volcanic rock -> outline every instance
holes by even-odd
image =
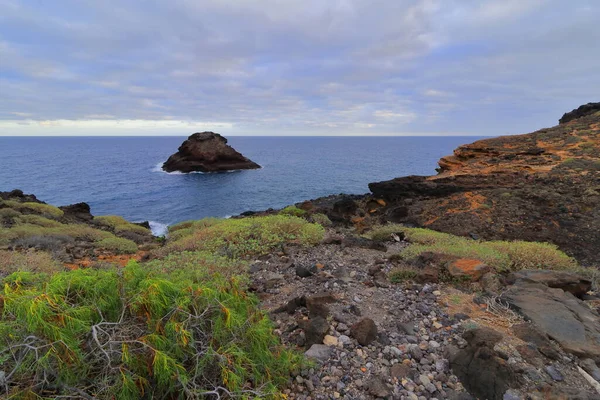
[[[214,172],[247,169],[258,169],[260,166],[242,155],[227,144],[227,139],[219,134],[212,132],[200,132],[189,136],[178,149],[178,152],[171,155],[167,161],[163,164],[162,169],[168,172],[180,171],[186,173],[197,171],[202,172]]]
[[[381,223],[388,222],[404,223],[467,237],[476,237],[486,240],[520,240],[553,243],[583,264],[594,265],[597,261],[597,250],[600,245],[600,103],[591,103],[565,114],[557,126],[522,135],[506,136],[482,140],[458,147],[451,156],[443,157],[439,162],[438,174],[434,176],[410,176],[368,184],[374,198],[384,200],[386,206],[377,211]]]

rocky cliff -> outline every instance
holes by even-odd
[[[170,156],[168,160],[163,164],[162,169],[168,172],[180,171],[186,173],[197,171],[202,172],[214,172],[247,169],[255,169],[260,168],[260,166],[242,155],[227,144],[227,139],[219,134],[212,132],[200,132],[189,136],[178,149],[178,152]]]
[[[439,173],[433,177],[409,176],[368,185],[374,196],[385,201],[386,206],[371,212],[382,221],[407,223],[460,235],[489,239],[541,241],[554,243],[583,263],[592,264],[599,262],[600,234],[600,103],[590,103],[564,115],[559,125],[527,134],[482,140],[457,148],[452,155],[439,160]]]

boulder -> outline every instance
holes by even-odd
[[[592,289],[592,282],[588,279],[578,274],[564,271],[540,270],[523,270],[512,274],[510,280],[514,281],[521,280],[529,282],[535,282],[540,283],[552,288],[557,288],[571,293],[577,297],[581,298],[585,294]]]
[[[518,375],[506,361],[494,350],[494,346],[502,340],[502,334],[489,328],[477,328],[466,332],[463,336],[468,344],[463,350],[451,350],[449,356],[450,366],[454,373],[469,392],[479,398],[491,400],[502,400],[505,392],[511,388],[519,387],[520,383]]]
[[[306,358],[314,359],[320,362],[326,362],[329,358],[332,352],[332,348],[326,345],[320,344],[313,344],[305,353]]]
[[[329,330],[329,325],[325,319],[319,316],[310,319],[307,323],[305,329],[305,334],[306,340],[305,344],[307,348],[315,344],[322,344],[325,337]]]
[[[64,219],[71,220],[77,222],[83,222],[85,223],[93,221],[93,216],[91,213],[90,206],[84,202],[74,204],[65,206],[58,207],[64,212]]]
[[[200,132],[189,136],[178,149],[178,151],[169,157],[167,161],[163,164],[162,169],[167,172],[172,172],[177,171],[186,173],[198,171],[201,172],[215,172],[248,169],[258,169],[260,166],[242,155],[227,144],[227,139],[219,134],[212,132]]]
[[[305,302],[311,318],[319,316],[319,317],[326,318],[328,317],[330,311],[327,304],[334,303],[336,300],[334,296],[328,293],[321,293],[306,298]]]
[[[364,346],[368,345],[377,338],[378,334],[377,328],[373,320],[369,318],[364,318],[351,326],[351,336],[357,340],[360,345]]]
[[[533,323],[541,332],[557,342],[566,351],[581,357],[591,358],[596,361],[600,361],[600,316],[584,304],[572,294],[559,289],[551,288],[542,284],[519,280],[502,295],[501,299],[507,303]]]
[[[450,275],[455,278],[462,279],[468,279],[472,281],[477,281],[481,279],[486,273],[490,272],[490,267],[478,260],[474,259],[459,259],[449,263],[447,266],[447,270]]]

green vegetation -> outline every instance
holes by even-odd
[[[411,244],[399,254],[399,258],[405,260],[412,260],[425,252],[432,252],[453,255],[458,257],[478,259],[500,272],[505,271],[514,271],[524,269],[551,269],[562,270],[578,268],[576,261],[561,251],[554,244],[518,241],[479,241],[421,228],[408,228],[401,225],[388,225],[374,230],[371,234],[372,239],[388,237],[390,232],[402,232]]]
[[[400,283],[405,281],[412,280],[416,278],[418,274],[417,270],[412,268],[406,267],[402,267],[400,268],[396,268],[389,272],[389,276],[390,282],[395,283]]]
[[[135,242],[128,239],[116,237],[110,237],[103,239],[96,242],[95,245],[100,248],[103,249],[116,252],[118,254],[133,254],[137,252],[138,248]]]
[[[320,213],[315,213],[310,216],[309,220],[314,223],[318,224],[324,227],[331,226],[332,222],[327,215]]]
[[[146,234],[148,235],[152,233],[147,228],[131,223],[123,218],[119,216],[100,216],[94,217],[94,222],[98,224],[103,227],[108,228],[112,230],[118,234],[126,232],[132,232],[143,235]]]
[[[46,392],[45,396],[80,397],[82,393],[99,398],[137,399],[142,398],[206,398],[215,390],[224,397],[257,398],[275,398],[278,386],[286,382],[291,372],[303,366],[299,355],[283,348],[273,333],[270,321],[257,307],[257,298],[246,293],[245,288],[236,278],[205,269],[205,266],[195,264],[177,270],[175,275],[169,267],[166,272],[160,263],[151,263],[141,266],[132,261],[125,269],[94,270],[90,269],[56,273],[52,275],[17,272],[3,279],[2,316],[0,323],[0,359],[7,378],[8,396],[14,398],[39,398],[43,383],[51,376],[53,394]]]
[[[64,212],[58,208],[54,206],[46,204],[31,202],[25,202],[23,203],[19,203],[19,209],[28,209],[49,217],[55,218],[59,218],[63,216]]]
[[[63,268],[61,264],[54,260],[50,254],[46,252],[30,251],[21,253],[12,251],[0,250],[0,276],[7,275],[18,271],[51,273],[63,270]],[[0,305],[2,300],[0,295]],[[2,310],[1,305],[0,310]]]
[[[322,226],[310,223],[299,217],[280,215],[271,216],[216,220],[210,219],[206,224],[199,220],[197,224],[187,224],[170,230],[170,239],[167,244],[156,252],[157,256],[162,257],[174,252],[187,251],[203,251],[231,258],[241,258],[265,254],[287,243],[296,243],[302,245],[315,245],[323,239],[324,231]]]
[[[299,208],[293,205],[286,207],[280,211],[279,212],[280,215],[286,215],[290,216],[303,217],[306,213],[306,211]]]
[[[68,242],[77,246],[82,241],[113,253],[137,253],[136,242],[125,238],[150,233],[145,229],[116,216],[95,217],[94,222],[99,229],[83,224],[68,224],[57,221],[49,209],[30,214],[16,201],[0,215],[9,222],[0,227],[0,244],[29,251],[0,251],[0,368],[5,374],[5,384],[0,389],[1,394],[16,399],[56,397],[92,397],[102,399],[177,398],[281,398],[276,390],[306,363],[300,354],[286,349],[280,344],[270,321],[258,306],[258,299],[248,292],[247,258],[279,250],[287,243],[308,246],[320,243],[324,234],[323,226],[294,215],[277,215],[239,219],[210,219],[183,222],[171,227],[165,246],[155,251],[155,260],[142,264],[131,261],[124,269],[107,264],[94,268],[68,271],[50,255],[63,251]],[[329,220],[325,215],[312,219],[326,224]]]

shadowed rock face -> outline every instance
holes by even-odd
[[[227,139],[219,134],[212,132],[202,132],[191,135],[178,149],[178,152],[170,156],[168,160],[163,164],[162,169],[167,172],[171,172],[178,171],[186,173],[198,171],[201,172],[212,172],[227,171],[245,169],[258,169],[260,166],[242,155],[227,144]]]
[[[452,156],[443,157],[439,162],[438,176],[408,176],[383,182],[371,183],[369,187],[376,198],[385,199],[387,206],[376,213],[380,220],[406,223],[464,236],[476,236],[489,240],[520,240],[552,242],[584,264],[594,265],[600,261],[597,248],[600,248],[600,103],[590,103],[562,116],[560,125],[523,135],[507,136],[482,140],[458,147]]]

